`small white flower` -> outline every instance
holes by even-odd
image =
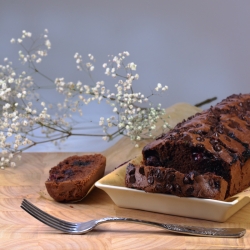
[[[7,132],[7,136],[10,137],[12,136],[12,133],[11,132]]]
[[[153,130],[157,127],[156,126],[155,124],[151,126],[152,131]]]
[[[108,75],[110,75],[110,68],[106,68],[105,74]]]
[[[3,107],[3,109],[8,109],[12,106],[8,103],[6,103]]]
[[[93,61],[94,60],[94,56],[92,54],[88,54],[88,57],[91,58],[89,59]]]
[[[124,51],[123,53],[125,56],[129,56],[130,55],[128,51]]]
[[[28,124],[28,123],[25,119],[22,124],[24,125],[22,126],[27,126]]]
[[[16,165],[16,163],[15,162],[11,162],[10,165],[11,167],[15,167]]]
[[[157,86],[157,88],[160,88],[158,89],[162,88],[162,84],[160,83],[158,83]]]
[[[161,89],[164,91],[168,90],[168,86],[165,86]]]
[[[136,70],[137,65],[132,62],[132,63],[129,64],[129,68],[134,71]]]
[[[134,76],[137,81],[139,79],[139,75],[137,74]]]
[[[51,42],[47,39],[45,42],[45,46],[49,49],[51,48]]]

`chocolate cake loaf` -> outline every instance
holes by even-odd
[[[159,137],[154,141],[145,146],[142,152],[144,165],[157,167],[171,168],[183,174],[187,174],[194,171],[203,177],[208,174],[212,179],[222,177],[227,183],[227,189],[224,198],[231,196],[250,186],[250,150],[249,146],[250,140],[250,94],[231,95],[215,106],[207,110],[197,114],[178,124],[169,132]],[[222,192],[221,186],[215,187],[208,187],[212,190],[217,189]],[[189,196],[195,196],[195,194],[190,192]],[[181,187],[185,185],[183,178],[183,183]],[[151,185],[155,184],[156,178],[152,184]],[[222,196],[215,196],[223,199]],[[135,184],[132,188],[137,188]],[[137,179],[135,183],[139,183]]]
[[[92,154],[94,155],[72,156],[67,158],[49,171],[49,179],[44,183],[50,196],[55,200],[61,202],[76,201],[82,199],[87,193],[94,183],[98,180],[103,177],[105,169],[106,163],[106,159],[103,155],[99,154]]]

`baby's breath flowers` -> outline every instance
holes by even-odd
[[[42,143],[53,142],[57,145],[71,136],[98,136],[108,141],[120,135],[129,136],[136,146],[138,146],[138,142],[144,139],[153,137],[152,131],[156,128],[156,122],[162,119],[163,129],[170,127],[163,118],[164,112],[160,104],[154,106],[149,102],[150,97],[158,92],[163,92],[169,88],[158,83],[155,89],[149,96],[145,96],[142,92],[134,92],[133,83],[139,80],[139,74],[136,73],[137,65],[133,62],[125,63],[129,56],[129,52],[125,51],[115,56],[109,56],[108,62],[103,64],[104,75],[111,77],[109,84],[105,84],[104,80],[94,81],[92,72],[95,70],[95,57],[89,53],[86,62],[79,53],[75,53],[74,57],[76,64],[76,68],[80,71],[85,71],[90,77],[90,83],[83,82],[79,81],[75,82],[68,82],[62,77],[58,77],[53,80],[39,70],[38,66],[48,54],[48,52],[51,48],[51,43],[48,37],[48,32],[47,28],[38,39],[34,39],[31,32],[23,31],[21,37],[16,39],[12,38],[11,43],[20,45],[19,55],[19,59],[22,64],[28,66],[28,72],[25,71],[19,72],[13,67],[12,62],[5,58],[4,63],[0,65],[0,102],[1,106],[0,115],[0,166],[3,170],[6,166],[16,167],[16,156],[20,157],[21,153],[29,148]],[[74,128],[74,124],[71,119],[72,113],[78,112],[81,117],[83,106],[94,101],[100,103],[105,103],[111,107],[113,115],[109,117],[100,117],[99,124],[101,132],[99,134],[77,133]],[[52,103],[47,103],[38,92],[43,88],[55,89],[57,95],[63,97],[61,102],[56,105]],[[48,83],[45,86],[35,79],[36,74],[38,74],[46,79]],[[36,137],[37,130],[41,132],[43,137],[38,140]],[[50,112],[56,106],[57,112]],[[112,79],[115,83],[111,84]]]
[[[129,56],[128,52],[118,53],[118,56],[112,57],[108,64],[104,64],[105,74],[109,75],[114,78],[120,78],[115,85],[116,93],[110,93],[107,89],[107,93],[105,93],[106,101],[109,105],[113,107],[113,111],[115,115],[105,119],[101,116],[99,123],[102,126],[105,133],[104,139],[109,139],[108,129],[112,127],[117,127],[119,133],[129,136],[132,141],[135,141],[135,146],[138,146],[137,142],[143,139],[152,137],[152,132],[155,128],[157,121],[162,118],[165,109],[162,109],[160,104],[156,107],[152,107],[150,102],[148,105],[149,97],[145,97],[142,93],[134,93],[133,88],[133,82],[139,79],[139,75],[132,72],[136,70],[136,64],[132,62],[127,64],[123,61]],[[163,87],[158,84],[156,91],[165,91],[167,87]],[[126,75],[122,77],[122,76],[119,72],[121,68],[126,70]],[[163,125],[166,129],[169,124],[165,121],[163,121]]]

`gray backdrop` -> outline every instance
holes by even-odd
[[[23,29],[39,35],[46,27],[49,31],[49,35],[52,46],[49,56],[40,67],[51,78],[64,76],[67,82],[86,79],[76,71],[73,57],[76,51],[86,56],[89,52],[95,56],[97,68],[107,61],[107,55],[116,54],[125,50],[131,52],[130,60],[136,63],[140,79],[135,88],[149,94],[158,82],[169,86],[168,92],[161,98],[156,98],[154,102],[161,102],[164,108],[179,102],[186,102],[194,105],[208,98],[216,96],[218,100],[202,107],[205,109],[231,94],[249,92],[250,64],[250,0],[244,0],[134,0],[113,1],[101,0],[68,0],[55,1],[47,0],[40,1],[28,0],[0,0],[0,61],[6,56],[15,62],[18,49],[9,42],[12,37],[19,37]],[[91,151],[102,150],[111,145],[98,139],[88,138],[74,138],[63,145],[62,150],[68,151],[77,149],[80,142],[81,151]],[[85,113],[85,120],[99,119],[100,115],[110,112],[109,108],[100,109],[93,106],[90,114]],[[108,81],[100,67],[96,73],[96,78]],[[43,145],[35,149],[45,151],[49,149]]]

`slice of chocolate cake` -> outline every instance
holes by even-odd
[[[170,194],[182,197],[188,197],[207,198],[219,200],[224,200],[228,184],[223,178],[212,173],[199,174],[198,172],[194,171],[184,174],[171,168],[158,167],[139,165],[135,165],[131,163],[127,166],[126,179],[125,183],[127,187],[147,191],[145,192],[161,193]]]
[[[161,136],[151,143],[145,146],[142,152],[144,165],[157,167],[160,166],[187,174],[193,171],[195,171],[204,177],[207,173],[211,173],[218,177],[222,177],[228,184],[225,198],[235,194],[250,186],[250,150],[249,146],[250,142],[250,94],[239,94],[230,96],[215,106],[207,110],[197,114],[178,124],[169,132]]]
[[[106,159],[103,155],[99,154],[92,154],[94,155],[72,156],[67,158],[49,171],[49,179],[44,183],[50,196],[55,200],[60,202],[64,202],[81,200],[87,193],[94,183],[98,180],[103,177],[105,169],[106,163]]]

